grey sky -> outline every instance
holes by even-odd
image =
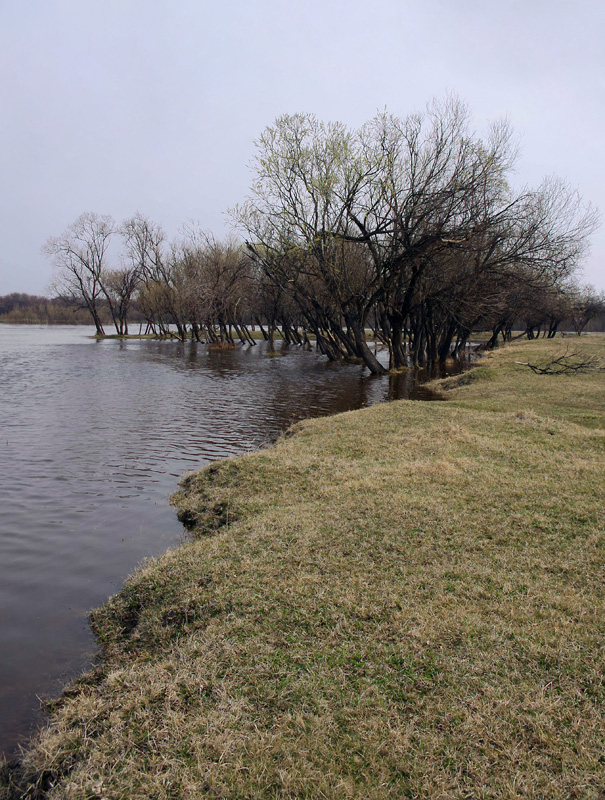
[[[245,198],[254,138],[283,112],[309,111],[321,118],[359,125],[383,107],[400,116],[423,108],[430,99],[451,90],[470,103],[479,133],[487,121],[506,114],[518,135],[522,151],[516,183],[536,185],[545,174],[558,174],[605,212],[605,160],[602,153],[605,116],[605,4],[600,0],[376,0],[372,3],[355,0],[223,0],[222,4],[193,0],[0,0],[0,295],[15,291],[43,293],[51,277],[51,267],[39,250],[49,235],[58,235],[84,210],[110,214],[119,220],[139,210],[175,234],[179,225],[192,219],[219,236],[227,231],[224,210]],[[585,280],[605,289],[605,232],[603,227],[593,239],[592,253],[585,265]]]

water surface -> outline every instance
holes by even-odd
[[[270,441],[297,419],[349,410],[400,397],[431,398],[418,382],[434,376],[424,373],[374,379],[359,365],[331,364],[315,353],[276,344],[283,357],[267,358],[265,345],[213,352],[201,344],[146,340],[94,340],[88,328],[0,325],[0,753],[12,754],[41,719],[40,698],[56,695],[67,680],[88,666],[96,651],[86,614],[113,594],[141,559],[177,545],[185,533],[168,501],[183,474],[215,460],[249,451]]]

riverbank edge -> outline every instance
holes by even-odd
[[[427,445],[416,425],[435,415],[442,416],[441,411],[412,409],[411,401],[398,401],[390,404],[296,425],[271,449],[216,463],[186,478],[174,499],[180,517],[196,534],[196,540],[145,564],[127,581],[121,591],[91,615],[91,623],[103,650],[103,662],[74,683],[53,705],[55,732],[43,732],[19,764],[4,765],[2,772],[4,792],[0,797],[59,797],[55,790],[78,766],[78,751],[60,752],[57,718],[70,705],[91,700],[97,688],[118,672],[140,659],[143,664],[174,648],[175,639],[192,635],[199,626],[208,629],[208,620],[237,612],[211,600],[205,586],[182,602],[183,575],[172,587],[172,568],[179,552],[191,550],[193,559],[189,566],[196,567],[200,544],[215,546],[225,532],[241,543],[245,528],[262,516],[264,503],[247,491],[252,485],[258,487],[260,474],[276,467],[279,451],[295,442],[307,449],[306,467],[311,473],[321,471],[318,461],[335,459],[337,450],[333,442],[327,444],[330,428],[337,427],[336,440],[347,438],[347,429],[362,415],[379,415],[390,430],[396,424],[412,423],[416,436],[416,458]],[[498,372],[504,368],[528,384],[535,383],[537,377],[510,365],[521,346],[527,358],[538,351],[541,357],[552,351],[553,343],[534,343],[513,347],[488,356],[486,362],[471,372],[435,383],[452,401],[462,396],[456,415],[458,421],[468,422],[468,416],[507,414],[493,399],[502,389]],[[514,412],[515,418],[538,428],[544,424],[556,428],[561,436],[569,425],[589,432],[598,414],[575,407],[569,418],[543,415],[529,408],[527,402],[531,390],[522,397],[512,397],[513,407],[521,402],[523,407]],[[103,780],[93,775],[80,794],[74,785],[64,797],[118,797],[104,788]],[[271,496],[275,507],[290,505],[293,485],[274,487]],[[451,471],[451,465],[443,464],[443,454],[432,449],[425,460],[432,465],[438,478]],[[348,463],[363,459],[363,454],[346,452],[344,460]],[[299,469],[297,475],[307,489],[314,484],[305,477],[308,473]],[[314,509],[321,508],[331,492],[325,491]],[[548,407],[549,399],[545,391],[537,404]],[[56,750],[49,749],[49,735],[54,741]],[[575,388],[584,381],[579,375],[575,380]],[[411,786],[408,776],[400,785]],[[159,632],[153,625],[162,619]],[[293,471],[296,464],[286,459]],[[197,613],[204,608],[202,621]],[[353,791],[343,796],[359,796]],[[135,793],[126,796],[147,796]]]

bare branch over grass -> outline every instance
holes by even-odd
[[[602,371],[604,370],[602,357],[584,353],[576,349],[570,350],[568,345],[563,353],[554,358],[548,359],[538,363],[515,361],[516,364],[529,367],[535,374],[546,375],[564,375],[575,374],[590,371]]]

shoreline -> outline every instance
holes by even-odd
[[[603,417],[597,376],[539,377],[513,363],[519,352],[528,357],[557,349],[558,341],[515,344],[487,356],[479,368],[429,385],[448,393],[449,403],[427,404],[399,401],[296,425],[270,449],[216,463],[186,479],[175,499],[180,514],[196,531],[196,538],[139,569],[113,598],[90,617],[105,657],[58,701],[49,728],[39,734],[16,773],[4,769],[2,800],[36,787],[40,797],[189,796],[312,796],[312,786],[330,797],[452,796],[490,786],[490,797],[511,797],[514,780],[528,797],[567,796],[580,785],[598,788],[598,745],[604,742],[595,714],[602,689],[585,654],[599,652],[600,620],[592,611],[603,600],[592,574],[598,555],[597,517]],[[571,737],[563,732],[562,719],[582,721],[585,730]],[[555,696],[539,689],[549,682],[562,688]],[[588,345],[603,350],[604,337]]]

